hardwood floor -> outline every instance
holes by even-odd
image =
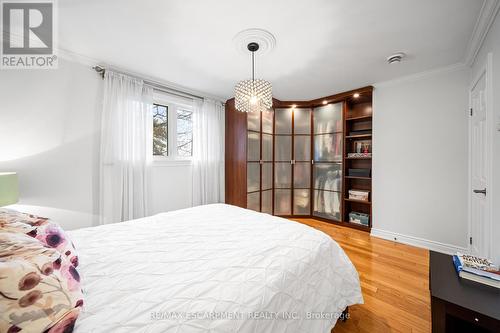
[[[430,312],[429,275],[429,251],[406,245],[371,237],[368,233],[323,222],[312,219],[293,219],[316,228],[330,235],[346,252],[358,271],[365,303],[350,307],[350,319],[346,322],[339,322],[332,332],[336,333],[349,332],[431,332]]]

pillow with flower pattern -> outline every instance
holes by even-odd
[[[72,332],[76,320],[83,302],[83,297],[80,285],[80,277],[76,269],[67,258],[61,255],[56,249],[47,247],[38,240],[23,233],[5,232],[0,232],[0,251],[2,255],[0,259],[0,332],[14,333],[19,332],[44,332],[49,333]]]
[[[0,209],[0,231],[15,232],[21,232],[37,239],[48,247],[55,249],[68,259],[72,263],[74,267],[78,267],[78,256],[75,248],[73,244],[59,225],[47,218],[41,217],[35,215],[23,213],[14,210],[6,209]]]

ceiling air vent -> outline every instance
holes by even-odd
[[[392,55],[387,58],[387,62],[390,64],[398,63],[406,56],[405,53],[400,52]]]

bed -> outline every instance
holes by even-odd
[[[348,306],[363,302],[358,275],[354,267],[342,249],[326,234],[296,222],[223,204],[215,204],[174,211],[131,221],[77,230],[69,233],[79,253],[80,265],[85,301],[84,309],[76,323],[75,332],[179,332],[260,332],[329,332],[336,322],[340,313]]]

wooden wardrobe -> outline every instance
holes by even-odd
[[[364,230],[371,230],[371,170],[372,162],[371,151],[372,129],[372,94],[373,88],[370,86],[309,101],[287,101],[273,100],[273,108],[264,112],[248,114],[235,110],[234,99],[226,101],[225,128],[225,189],[226,203],[283,217],[309,217]],[[350,212],[369,214],[369,225],[363,225],[348,222]],[[349,199],[349,190],[370,191],[368,200]],[[359,148],[360,142],[370,149],[369,156],[352,156]],[[357,169],[369,173],[361,175],[354,174]]]

